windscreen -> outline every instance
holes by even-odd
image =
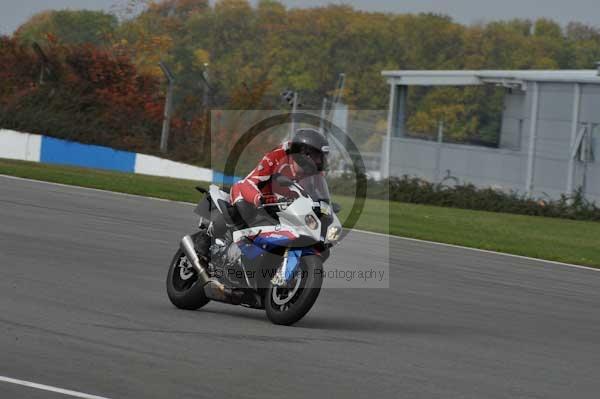
[[[330,195],[327,183],[325,176],[321,174],[317,174],[300,179],[298,183],[308,194],[314,201],[324,201],[328,203],[330,202]]]

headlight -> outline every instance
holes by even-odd
[[[340,238],[342,229],[338,226],[330,226],[328,229],[326,237],[328,241],[338,241]]]
[[[314,216],[310,215],[306,215],[305,220],[305,222],[310,229],[314,230],[318,229],[319,225],[318,222]]]

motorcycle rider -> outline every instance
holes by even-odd
[[[277,201],[277,195],[290,191],[278,186],[273,177],[279,174],[284,175],[291,179],[296,181],[305,177],[325,172],[327,165],[327,158],[329,151],[329,145],[327,139],[318,130],[311,128],[299,128],[295,133],[291,141],[285,143],[268,152],[261,160],[255,169],[250,172],[245,178],[232,186],[230,196],[231,202],[237,209],[244,222],[249,225],[253,225],[260,216],[265,217],[265,213],[258,212],[258,207],[266,203],[271,203]]]
[[[296,181],[325,171],[327,166],[327,156],[329,152],[329,145],[327,140],[318,130],[310,128],[301,128],[296,131],[292,140],[277,147],[266,154],[246,178],[234,184],[231,189],[230,198],[245,225],[251,226],[277,223],[264,209],[258,209],[263,204],[276,202],[279,194],[289,198],[293,193],[287,189],[278,185],[274,177],[280,174]],[[286,286],[285,269],[281,266],[271,281],[275,286]],[[235,245],[236,253],[239,249]],[[246,226],[236,226],[241,228]]]

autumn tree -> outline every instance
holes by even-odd
[[[20,41],[27,44],[34,42],[42,44],[47,44],[49,35],[62,44],[83,44],[104,45],[108,44],[108,39],[111,37],[118,25],[118,21],[115,16],[101,11],[77,10],[62,10],[58,11],[46,11],[36,14],[28,21],[19,27],[15,33],[15,37]]]
[[[319,109],[324,96],[332,96],[338,74],[344,72],[347,78],[343,99],[353,109],[387,109],[389,88],[381,74],[381,70],[434,69],[521,69],[592,68],[600,56],[600,29],[579,23],[571,23],[565,29],[552,20],[513,19],[465,26],[444,15],[432,14],[400,14],[360,11],[344,5],[288,9],[281,1],[265,0],[250,3],[246,0],[122,0],[123,7],[119,17],[102,12],[82,11],[48,11],[34,16],[15,33],[14,40],[3,38],[0,47],[0,103],[4,105],[1,123],[7,126],[31,126],[62,137],[75,135],[83,140],[114,144],[123,148],[152,148],[160,129],[162,103],[166,85],[158,63],[165,61],[176,75],[172,157],[195,163],[207,162],[202,150],[207,130],[204,74],[208,73],[210,88],[208,94],[211,108],[266,109],[288,109],[278,94],[286,88],[299,91],[304,109]],[[492,87],[414,89],[409,92],[409,128],[415,133],[433,139],[439,122],[444,121],[447,139],[494,143],[499,129],[503,91]],[[39,42],[55,65],[53,78],[39,86],[40,63],[29,44]],[[380,143],[367,131],[355,141],[364,148],[375,149]],[[121,107],[137,118],[133,127],[124,120]],[[66,121],[74,114],[77,124]],[[383,119],[373,123],[378,126],[386,123]]]

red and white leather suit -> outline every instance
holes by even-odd
[[[281,174],[293,179],[301,178],[300,173],[297,166],[286,152],[289,144],[284,143],[266,154],[260,161],[256,168],[249,173],[244,179],[234,184],[231,189],[231,203],[234,204],[239,201],[244,200],[259,207],[262,197],[266,200],[273,198],[275,193],[286,196],[286,193],[290,193],[288,189],[279,186],[273,181],[272,176],[276,174]]]

